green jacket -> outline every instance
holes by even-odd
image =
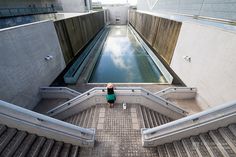
[[[106,97],[107,101],[114,100],[115,102],[116,98],[115,94],[107,94]]]

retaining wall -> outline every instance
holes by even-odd
[[[31,109],[35,107],[40,100],[39,91],[39,87],[44,86],[50,85],[53,81],[60,73],[65,67],[65,63],[55,29],[54,25],[52,21],[48,21],[44,22],[38,22],[36,23],[18,26],[0,30],[0,95],[0,99],[26,108]],[[49,55],[51,56],[48,61],[44,58]]]
[[[235,73],[236,69],[236,32],[234,32],[218,28],[213,26],[209,26],[196,23],[184,22],[182,26],[177,44],[171,64],[172,68],[184,82],[188,86],[193,87],[197,87],[198,91],[198,97],[200,101],[201,106],[203,109],[228,102],[229,101],[235,101],[236,97],[236,82],[235,84],[236,77]],[[185,59],[185,55],[192,59],[189,61]]]
[[[97,34],[100,29],[104,27],[104,13],[105,12],[101,11],[100,12],[90,13],[92,14],[87,14],[79,16],[56,21],[54,23],[60,43],[65,61],[67,65],[76,55],[80,52],[80,50]]]
[[[178,38],[181,26],[181,22],[179,22],[159,17],[143,13],[138,12],[130,9],[129,14],[129,21],[130,23],[136,30],[156,52],[155,53],[160,56],[164,59],[166,63],[170,64]]]

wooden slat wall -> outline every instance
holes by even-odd
[[[139,33],[146,41],[156,52],[160,56],[165,60],[167,64],[170,64],[178,38],[182,23],[168,19],[163,18],[147,14],[137,12],[134,10],[130,10],[129,13],[129,21],[130,23]]]
[[[104,27],[104,16],[103,11],[99,12],[98,12],[80,16],[70,18],[57,21],[54,22],[54,23],[57,33],[62,50],[66,64],[68,64],[80,51],[94,36],[100,29]]]

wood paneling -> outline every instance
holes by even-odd
[[[62,50],[66,64],[68,64],[75,56],[76,55],[81,52],[81,50],[96,34],[100,29],[104,27],[104,16],[103,11],[99,12],[84,15],[56,21],[54,23]]]
[[[147,14],[137,12],[134,10],[130,10],[129,13],[129,20],[130,24],[134,27],[146,42],[157,52],[154,53],[158,53],[158,56],[161,56],[166,62],[166,63],[170,64],[174,51],[178,38],[180,30],[182,23],[168,19],[163,18]]]

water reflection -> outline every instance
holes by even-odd
[[[150,82],[165,83],[166,81],[164,77],[159,70],[154,64],[149,55],[145,51],[142,46],[138,43],[126,26],[112,26],[110,32],[104,45],[103,50],[95,68],[93,72],[89,82],[98,82],[102,83],[109,82]]]

